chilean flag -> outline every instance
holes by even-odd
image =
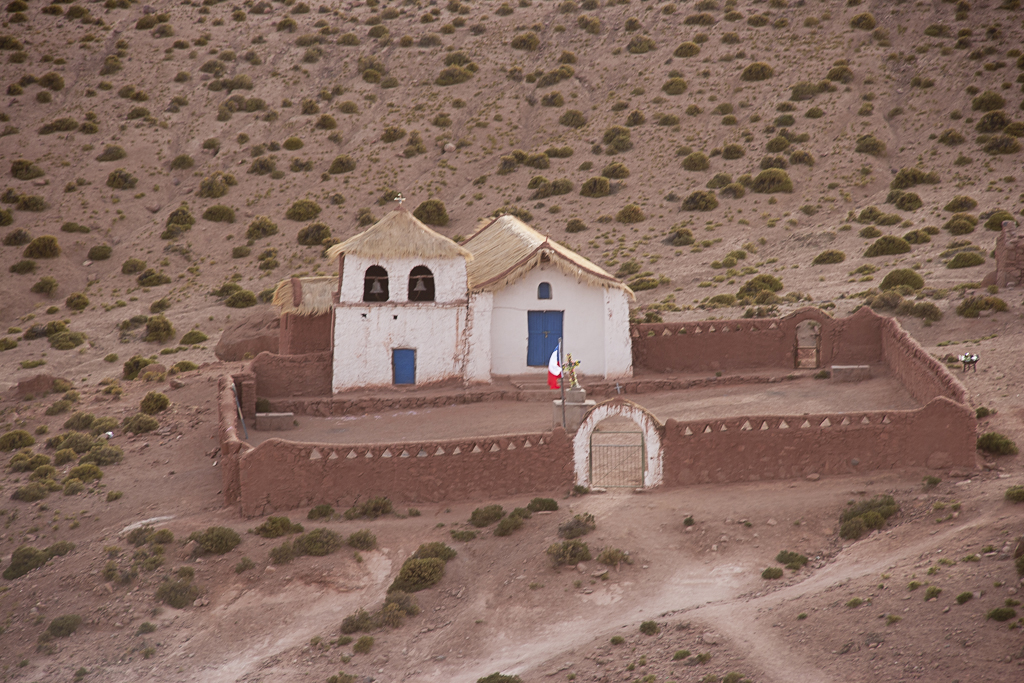
[[[559,381],[562,374],[562,370],[560,362],[560,345],[557,345],[549,360],[548,369],[548,384],[550,389],[560,389]]]

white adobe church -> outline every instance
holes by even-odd
[[[615,378],[632,375],[629,305],[635,294],[622,282],[588,260],[544,236],[515,217],[506,215],[490,221],[461,245],[433,231],[401,206],[362,233],[328,249],[327,257],[338,264],[338,276],[294,278],[279,283],[272,302],[281,309],[281,354],[332,351],[333,392],[395,384],[420,384],[459,378],[468,383],[490,381],[493,376],[544,374],[558,339],[563,338],[563,352],[572,353],[584,374]]]

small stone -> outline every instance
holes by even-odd
[[[178,379],[171,379],[169,382],[170,387],[176,389],[181,388],[185,386],[184,382]]]
[[[145,208],[151,213],[155,214],[155,213],[159,212],[162,207],[160,205],[154,204],[150,204],[152,205],[147,205]]]
[[[771,518],[767,521],[767,525],[772,526],[776,526],[778,523],[774,518]]]
[[[453,143],[449,142],[444,145],[444,152],[449,153],[456,151],[456,147]]]
[[[821,478],[819,473],[812,473],[808,475],[807,475],[806,479],[810,481],[817,481]]]
[[[82,263],[82,264],[84,267],[88,267],[92,265],[93,262],[91,260],[87,260]]]

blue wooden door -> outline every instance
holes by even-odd
[[[528,337],[527,366],[547,366],[549,360],[557,345],[558,341],[562,336],[563,316],[563,311],[528,311]]]
[[[393,384],[415,384],[415,349],[393,349]]]

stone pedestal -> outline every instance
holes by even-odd
[[[871,369],[869,365],[833,365],[831,368],[831,381],[839,383],[856,382],[865,381],[871,379]]]
[[[563,412],[563,402],[560,398],[553,401],[553,427],[563,426],[563,415],[565,423],[564,427],[569,434],[577,431],[585,416],[597,403],[592,400],[586,400],[586,391],[582,388],[571,388],[565,390],[564,413]]]

